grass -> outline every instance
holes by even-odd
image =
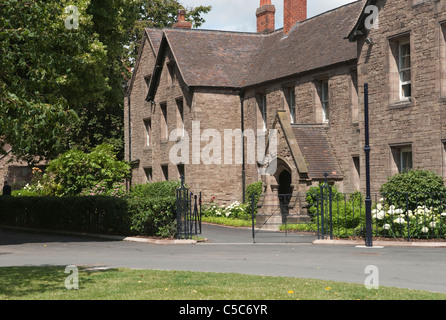
[[[189,272],[179,271],[136,270],[128,269],[112,269],[97,271],[90,271],[79,268],[79,290],[66,290],[65,285],[65,279],[70,274],[64,273],[65,267],[50,266],[52,267],[6,267],[0,268],[0,300],[359,300],[446,300],[446,294],[435,293],[405,289],[381,287],[377,290],[367,290],[364,285],[330,281],[281,277],[256,276],[236,274]]]
[[[226,226],[237,227],[252,227],[252,220],[245,220],[232,218],[211,216],[211,217],[202,216],[202,222],[204,222],[222,225]]]

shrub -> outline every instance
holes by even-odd
[[[258,215],[257,214],[257,204],[261,195],[263,191],[263,183],[262,181],[258,181],[250,184],[247,186],[245,194],[245,201],[248,206],[249,206],[248,210],[248,214],[251,215],[252,207],[252,199],[254,196],[254,205],[253,203],[254,211],[254,216]]]
[[[364,231],[365,217],[364,199],[360,193],[346,194],[340,193],[335,186],[331,187],[331,205],[330,203],[330,195],[328,189],[324,189],[323,202],[323,207],[321,199],[322,197],[320,185],[317,187],[311,187],[307,193],[306,200],[309,206],[308,210],[313,223],[322,223],[321,213],[323,209],[324,215],[324,223],[323,227],[326,234],[330,229],[330,204],[331,206],[332,218],[332,224],[333,232],[339,236],[362,235]],[[322,230],[322,225],[319,226]]]
[[[445,203],[446,203],[446,188],[443,181],[443,178],[431,171],[418,169],[400,173],[390,177],[386,183],[382,185],[380,191],[387,205],[393,205],[399,208],[406,210],[406,199],[407,201],[407,210],[414,210],[421,204],[431,207],[439,207]]]
[[[419,205],[415,210],[410,210],[392,205],[386,204],[384,198],[381,198],[372,211],[373,225],[375,230],[375,234],[380,236],[403,237],[416,237],[420,238],[439,237],[444,237],[446,233],[446,212],[434,207],[428,207]]]
[[[131,230],[139,235],[169,237],[174,237],[176,234],[176,190],[180,185],[180,181],[165,181],[161,182],[150,183],[133,187],[130,193],[128,201],[130,219],[131,223]]]
[[[83,192],[87,192],[96,185],[104,186],[108,189],[112,189],[116,183],[121,183],[130,175],[130,165],[124,161],[120,161],[116,159],[117,152],[113,151],[113,146],[106,144],[102,144],[93,149],[89,154],[76,149],[71,150],[61,155],[56,159],[49,162],[44,177],[44,188],[48,190],[51,195],[60,196],[69,196],[78,195]]]

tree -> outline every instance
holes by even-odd
[[[186,8],[177,0],[140,0],[140,5],[138,14],[138,18],[131,33],[131,37],[129,46],[131,61],[128,62],[131,67],[137,56],[144,29],[148,27],[163,28],[171,27],[177,20],[177,14],[179,9],[186,9],[186,20],[192,22],[192,28],[199,28],[205,21],[202,15],[207,13],[213,8],[210,6],[201,6]]]
[[[147,26],[163,27],[172,25],[176,20],[176,12],[181,6],[177,0],[78,0],[75,7],[68,7],[73,4],[67,0],[31,0],[24,2],[20,0],[3,0],[0,4],[0,148],[7,143],[13,146],[12,152],[16,157],[32,163],[43,159],[49,160],[74,147],[86,152],[103,143],[112,144],[119,152],[119,158],[123,158],[123,112],[124,86],[130,76],[134,50],[140,40],[143,28]],[[198,26],[204,21],[199,14],[210,11],[210,7],[191,8],[187,16]]]
[[[99,39],[107,49],[105,60],[107,67],[102,76],[107,79],[109,88],[100,98],[85,105],[77,111],[80,121],[71,127],[66,142],[66,146],[75,146],[81,150],[87,152],[97,145],[104,143],[112,144],[118,152],[118,157],[123,160],[123,114],[124,84],[129,79],[130,75],[127,65],[128,55],[127,49],[129,42],[129,34],[138,18],[140,2],[133,0],[92,0],[86,12],[92,17],[92,26],[93,32],[98,34]]]
[[[64,9],[69,5],[68,1],[50,1],[37,0],[24,2],[17,0],[5,0],[0,5],[0,128],[3,144],[7,142],[13,146],[13,154],[32,163],[36,159],[56,157],[64,148],[64,137],[69,129],[78,119],[76,111],[91,101],[99,99],[108,89],[107,79],[103,77],[106,67],[106,49],[99,39],[98,34],[92,32],[91,16],[86,13],[89,2],[85,0],[77,1],[77,8],[79,27],[68,29],[64,22],[68,20],[68,25],[74,21]]]
[[[176,0],[92,0],[86,12],[92,15],[93,29],[99,36],[99,40],[107,47],[107,63],[109,67],[104,75],[108,80],[110,89],[104,93],[103,100],[87,104],[77,112],[80,119],[70,130],[67,145],[75,146],[86,152],[94,146],[103,143],[112,144],[118,151],[118,157],[123,159],[124,155],[123,138],[123,115],[124,85],[129,79],[131,75],[129,71],[133,65],[145,27],[170,27],[177,21],[177,10],[184,7]],[[199,27],[205,21],[200,15],[208,12],[212,7],[198,6],[187,11],[187,19],[192,21],[194,27]]]

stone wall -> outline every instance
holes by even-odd
[[[365,38],[358,40],[358,79],[360,91],[361,105],[363,101],[363,85],[368,82],[369,90],[369,102],[371,161],[372,192],[377,192],[381,184],[386,182],[387,178],[398,171],[393,152],[400,146],[412,146],[413,167],[431,170],[441,175],[445,176],[444,159],[444,146],[442,141],[446,138],[444,132],[445,106],[446,100],[441,92],[441,88],[444,83],[441,79],[441,60],[440,53],[445,40],[442,30],[442,22],[446,21],[445,1],[419,1],[395,0],[393,1],[378,1],[379,15],[379,25],[377,29],[372,29],[366,37],[372,39],[372,45],[364,43]],[[398,88],[399,83],[395,52],[392,48],[395,42],[402,38],[410,39],[412,95],[410,101],[400,100]],[[363,108],[360,108],[360,127],[362,132],[364,127],[363,118]],[[361,144],[365,141],[361,135]]]

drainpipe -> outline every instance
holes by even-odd
[[[245,203],[246,198],[245,200],[246,178],[245,157],[245,152],[244,131],[244,93],[243,88],[239,93],[240,98],[241,110],[241,127],[242,137],[241,135],[242,141],[242,190],[243,194],[242,195],[243,203]]]
[[[129,156],[129,160],[128,158],[129,163],[131,163],[132,155],[131,148],[132,150],[131,143],[132,142],[131,135],[131,104],[130,91],[128,94],[127,100],[128,98],[128,140]],[[130,189],[132,185],[132,168],[130,168],[130,172],[129,185],[128,189],[130,190]]]

